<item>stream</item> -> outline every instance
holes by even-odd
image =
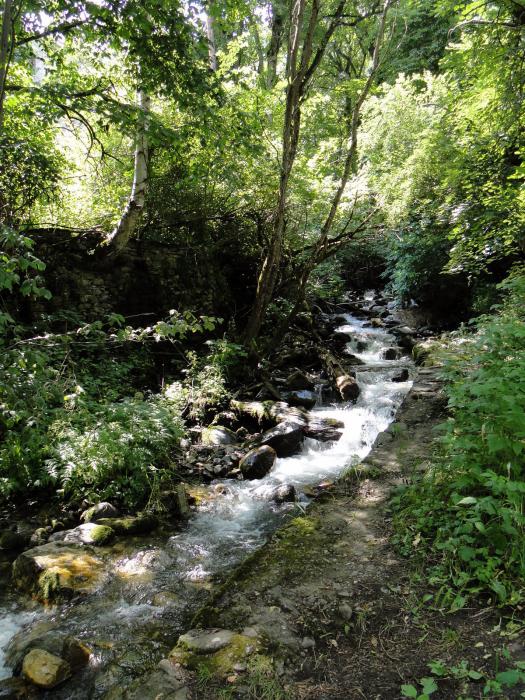
[[[373,328],[363,320],[345,314],[347,322],[337,329],[349,335],[348,350],[366,363],[366,371],[357,371],[361,394],[357,402],[315,406],[311,413],[344,421],[344,431],[339,442],[327,443],[306,439],[300,454],[279,460],[264,479],[240,481],[226,479],[215,481],[210,487],[215,497],[201,505],[186,525],[176,532],[160,532],[152,536],[128,538],[110,547],[100,549],[111,572],[110,580],[102,592],[83,600],[46,609],[29,601],[21,602],[13,590],[2,591],[0,600],[0,679],[11,676],[9,648],[28,636],[52,633],[71,634],[93,648],[90,664],[62,686],[43,694],[43,697],[75,699],[110,697],[108,690],[117,686],[124,686],[150,669],[171,649],[195,612],[206,600],[215,580],[227,574],[248,555],[261,546],[298,506],[294,504],[277,505],[264,499],[278,484],[294,484],[301,504],[309,502],[302,489],[329,479],[335,479],[349,466],[356,464],[368,454],[379,432],[386,429],[413,382],[392,382],[392,377],[403,367],[413,367],[409,357],[387,362],[381,356],[383,350],[396,344],[396,339],[384,328]]]

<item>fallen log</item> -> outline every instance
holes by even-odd
[[[348,401],[356,401],[360,393],[360,388],[356,380],[356,373],[348,368],[332,353],[326,349],[320,348],[318,352],[324,368],[343,400]]]

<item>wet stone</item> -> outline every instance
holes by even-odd
[[[113,540],[115,536],[114,530],[107,526],[92,522],[88,522],[70,530],[53,534],[50,538],[50,541],[62,541],[66,543],[89,544],[87,545],[101,546],[107,544]]]
[[[150,514],[139,516],[132,516],[117,518],[104,518],[99,520],[98,524],[110,527],[118,535],[130,535],[147,534],[153,530],[158,526],[158,519]]]
[[[268,445],[276,451],[278,457],[284,457],[293,455],[299,451],[304,438],[302,427],[288,421],[279,424],[275,427],[265,432],[261,438],[262,445]]]
[[[65,681],[71,676],[71,667],[65,660],[46,651],[41,649],[32,649],[23,660],[22,675],[32,683],[42,688],[49,689],[53,688]]]
[[[212,629],[196,629],[190,630],[179,637],[178,644],[190,651],[201,654],[206,654],[213,653],[227,646],[232,640],[234,636],[234,632],[223,629],[214,628]]]
[[[283,398],[292,406],[300,406],[309,409],[314,407],[317,401],[317,396],[314,391],[306,390],[296,390],[283,393]]]
[[[41,601],[47,601],[63,599],[78,594],[86,594],[93,593],[100,589],[105,582],[106,577],[102,562],[89,548],[83,545],[68,544],[60,542],[53,542],[23,552],[13,563],[13,579],[15,584],[19,589],[31,594]]]
[[[80,519],[83,523],[96,522],[102,518],[118,517],[119,513],[117,509],[109,502],[101,502],[92,506],[83,512]]]
[[[256,479],[263,478],[271,469],[276,461],[277,455],[275,450],[270,445],[264,445],[254,449],[247,453],[240,462],[239,467],[243,476],[247,479]]]

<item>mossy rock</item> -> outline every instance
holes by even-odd
[[[107,577],[102,561],[87,546],[56,542],[52,542],[28,550],[20,555],[13,564],[13,581],[18,588],[32,595],[37,599],[43,602],[51,602],[70,598],[75,595],[96,593],[103,585]]]
[[[139,516],[131,516],[116,518],[102,518],[97,521],[97,525],[109,527],[118,535],[134,535],[147,534],[154,530],[158,525],[158,519],[154,516],[150,514]]]
[[[415,344],[412,348],[412,356],[416,364],[420,366],[434,366],[438,361],[437,355],[441,346],[439,342],[434,339],[429,339]]]
[[[237,435],[231,430],[223,426],[217,425],[212,425],[202,430],[201,438],[201,442],[203,445],[214,446],[233,445],[238,443]]]
[[[244,665],[255,656],[259,656],[260,646],[260,640],[256,637],[236,633],[225,630],[193,630],[180,637],[177,645],[170,653],[170,660],[198,673],[204,672],[208,675],[212,675],[218,678],[224,678],[235,672],[235,668],[240,664]],[[218,641],[214,645],[214,635]]]
[[[115,536],[115,532],[111,527],[98,523],[88,522],[64,533],[56,533],[63,536],[62,541],[69,543],[76,543],[87,544],[97,546],[101,546],[107,544],[113,540]]]

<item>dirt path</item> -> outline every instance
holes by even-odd
[[[221,592],[199,615],[194,625],[239,630],[252,627],[263,637],[277,673],[252,681],[241,666],[223,682],[202,675],[194,680],[192,696],[196,698],[243,698],[316,700],[401,698],[401,685],[413,683],[420,691],[419,679],[430,676],[429,662],[441,660],[446,669],[431,698],[520,697],[518,691],[483,694],[483,679],[465,679],[471,669],[491,678],[505,664],[500,660],[506,646],[515,658],[525,658],[516,631],[504,624],[492,609],[470,608],[450,615],[438,608],[433,599],[424,599],[429,590],[418,584],[414,564],[399,557],[392,546],[388,502],[394,488],[411,479],[415,470],[426,468],[435,426],[443,421],[445,401],[435,369],[422,369],[389,431],[381,434],[367,459],[333,487],[325,489],[309,510],[276,534],[271,542],[241,567],[224,586]]]

